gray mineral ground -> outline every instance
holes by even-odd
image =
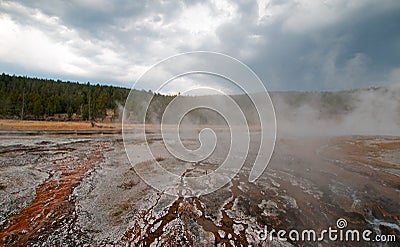
[[[400,167],[400,138],[393,136],[278,136],[276,147],[269,165],[260,178],[254,183],[247,182],[252,162],[257,151],[252,145],[245,164],[237,176],[223,188],[207,195],[185,198],[161,193],[148,185],[138,176],[128,159],[120,135],[100,135],[82,136],[72,135],[8,136],[3,134],[0,142],[0,243],[5,246],[36,245],[50,246],[107,245],[112,246],[215,246],[272,246],[303,246],[304,242],[291,240],[283,241],[274,236],[265,241],[257,234],[265,228],[285,231],[312,229],[319,231],[328,227],[336,227],[336,222],[340,217],[347,220],[347,228],[361,231],[370,230],[375,234],[400,235],[399,219]],[[174,159],[164,147],[158,132],[156,130],[147,142],[157,153],[162,166],[182,176],[199,176],[218,167],[218,153],[203,162],[189,163]],[[155,160],[142,154],[147,147],[144,140],[134,139],[129,144],[136,156],[134,162],[143,170]],[[325,240],[320,242],[308,242],[307,246],[336,246],[335,242]],[[152,171],[152,176],[162,178],[163,172]],[[189,146],[194,144],[192,138],[183,142]],[[375,246],[371,243],[361,242],[366,246]],[[349,241],[345,245],[352,246]]]

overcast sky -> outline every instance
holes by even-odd
[[[148,68],[156,62],[178,53],[199,50],[221,52],[243,61],[258,74],[269,90],[335,90],[375,86],[383,86],[400,82],[400,1],[396,0],[313,0],[290,1],[286,0],[235,1],[191,1],[74,0],[0,1],[0,70],[5,73],[84,82],[110,84],[129,87]]]

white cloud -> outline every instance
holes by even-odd
[[[371,49],[383,49],[372,45],[361,47],[361,45],[375,42],[387,37],[364,38],[361,43],[355,31],[366,30],[364,22],[369,18],[386,17],[385,13],[399,8],[400,4],[394,0],[387,0],[382,3],[358,0],[353,1],[337,0],[313,1],[309,0],[301,1],[259,0],[255,2],[217,0],[180,2],[166,1],[143,2],[123,1],[119,2],[86,0],[68,2],[53,0],[51,4],[45,0],[29,2],[23,1],[0,1],[0,64],[7,64],[9,73],[19,73],[12,70],[12,65],[48,75],[92,81],[133,83],[148,67],[161,60],[178,53],[196,50],[207,50],[225,53],[242,60],[251,67],[256,67],[265,81],[275,80],[272,83],[281,89],[302,87],[294,84],[301,83],[319,88],[336,87],[330,82],[353,80],[356,87],[372,73],[369,69],[371,65],[384,64],[387,72],[391,70],[388,60],[380,61],[371,53]],[[345,27],[350,24],[354,25],[351,33]],[[381,81],[387,79],[378,73]],[[395,51],[390,59],[395,61]],[[332,37],[325,36],[332,32]],[[345,87],[337,83],[337,87]]]
[[[21,23],[12,19],[12,16],[3,13],[0,17],[0,34],[3,39],[0,39],[0,57],[7,58],[6,62],[15,64],[38,71],[42,70],[48,73],[61,74],[83,78],[97,78],[101,77],[107,80],[113,80],[123,82],[132,82],[145,70],[141,64],[133,65],[132,61],[127,61],[121,51],[115,48],[114,43],[107,40],[87,39],[82,38],[79,31],[70,28],[63,25],[58,17],[48,16],[41,12],[35,9],[30,9],[16,3],[11,4],[5,4],[6,8],[12,8],[28,20],[31,19],[34,23],[28,21]]]
[[[54,42],[41,31],[30,27],[21,27],[14,22],[8,17],[3,15],[0,20],[0,37],[8,37],[6,38],[0,39],[0,57],[7,58],[7,62],[20,64],[21,66],[34,67],[38,69],[42,69],[55,71],[60,70],[63,64],[68,64],[74,56],[68,50],[68,49],[58,42]]]

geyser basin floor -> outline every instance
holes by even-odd
[[[47,138],[43,141],[22,138],[14,140],[12,144],[1,143],[0,158],[0,245],[45,244],[50,245],[109,244],[124,245],[164,246],[168,243],[184,246],[211,246],[216,242],[234,246],[263,244],[267,246],[267,242],[260,242],[256,232],[266,227],[277,230],[308,229],[320,230],[335,226],[339,217],[347,220],[349,229],[369,229],[376,234],[393,234],[399,236],[400,203],[398,199],[400,195],[400,137],[362,136],[330,137],[279,138],[270,164],[261,178],[254,183],[246,182],[251,167],[248,163],[228,186],[209,195],[186,199],[161,194],[144,183],[137,175],[127,159],[122,142],[117,137],[76,139],[62,138]],[[179,172],[183,165],[191,171],[181,173],[187,176],[196,176],[219,165],[211,163],[185,164],[172,160],[157,139],[150,144],[164,160],[160,161],[162,165]],[[138,163],[150,162],[151,157],[144,156],[145,142],[133,141]],[[275,238],[274,243],[288,246],[305,244],[296,242],[280,242]],[[337,246],[336,242],[324,242],[323,246]],[[163,176],[160,172],[153,176]],[[356,243],[346,242],[350,246]]]

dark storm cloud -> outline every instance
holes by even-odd
[[[400,66],[400,34],[398,30],[400,1],[303,1],[299,2],[270,0],[264,1],[238,1],[234,3],[226,1],[132,1],[128,0],[112,1],[77,0],[73,1],[40,1],[0,1],[0,15],[6,25],[12,25],[4,35],[14,34],[24,36],[26,44],[17,37],[11,38],[7,37],[0,54],[10,59],[0,59],[0,64],[5,72],[22,74],[31,71],[33,76],[43,76],[52,75],[70,79],[87,80],[132,82],[148,67],[155,62],[180,52],[195,50],[207,50],[225,53],[240,59],[253,68],[271,90],[331,90],[384,85],[395,82]],[[38,64],[36,50],[45,50],[48,45],[49,51]],[[11,54],[9,49],[19,49],[28,56]]]
[[[282,90],[288,89],[299,90],[336,90],[341,89],[384,85],[389,72],[399,67],[400,55],[400,33],[397,26],[400,21],[399,4],[392,4],[391,8],[374,8],[370,6],[352,12],[333,23],[323,27],[300,32],[292,32],[284,30],[285,18],[283,18],[277,23],[271,27],[259,27],[268,43],[264,48],[259,48],[259,55],[249,62],[254,69],[273,89]]]

